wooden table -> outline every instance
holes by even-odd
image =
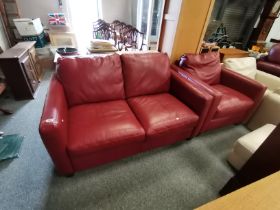
[[[229,58],[234,58],[247,57],[249,56],[249,52],[234,48],[221,48],[219,52],[220,52],[220,60],[222,63],[224,59]]]
[[[271,175],[249,185],[231,193],[206,204],[196,209],[199,210],[239,210],[252,209],[256,210],[271,209],[280,209],[280,201],[279,197],[280,193],[280,171],[279,171]]]

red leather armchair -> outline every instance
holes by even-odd
[[[201,132],[227,125],[232,124],[240,123],[247,120],[251,114],[256,108],[260,102],[264,94],[266,87],[259,83],[249,78],[247,78],[235,72],[222,68],[219,62],[219,53],[206,53],[199,55],[188,54],[181,58],[180,64],[181,68],[174,65],[171,67],[174,69],[183,77],[193,81],[197,87],[199,87],[214,97],[211,107],[204,122],[200,131]]]
[[[280,77],[280,44],[275,44],[270,50],[267,56],[265,56],[261,58],[257,61],[257,69],[274,75]]]
[[[45,146],[53,161],[58,173],[62,175],[69,175],[75,172],[122,158],[151,149],[181,141],[198,133],[209,111],[213,97],[205,92],[195,87],[191,81],[186,81],[176,72],[171,70],[167,55],[158,53],[153,54],[117,55],[95,58],[65,58],[59,61],[59,67],[57,72],[52,78],[42,115],[39,128],[40,134]]]

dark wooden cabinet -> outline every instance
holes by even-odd
[[[8,84],[10,86],[13,93],[16,99],[20,100],[21,99],[33,99],[36,90],[39,84],[42,73],[36,53],[34,46],[36,42],[32,41],[33,42],[20,42],[0,55],[0,67],[4,74]]]

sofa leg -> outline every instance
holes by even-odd
[[[64,175],[65,177],[69,178],[74,176],[76,174],[74,173],[70,174]]]

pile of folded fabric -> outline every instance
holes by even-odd
[[[90,44],[89,51],[92,52],[110,52],[118,50],[114,47],[114,45],[111,41],[107,40],[95,39],[90,42]]]

